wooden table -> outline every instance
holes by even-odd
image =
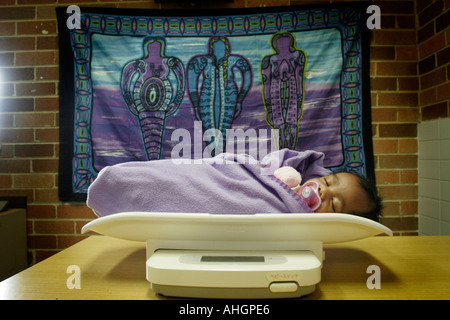
[[[322,278],[314,293],[301,299],[450,299],[450,236],[426,237],[388,237],[380,236],[352,242],[324,246],[326,256],[322,272]],[[169,299],[154,294],[145,278],[145,243],[117,239],[105,236],[93,235],[69,248],[31,267],[0,283],[0,299]],[[367,282],[374,285],[377,275],[381,289],[368,289]],[[371,271],[367,272],[369,266],[379,266],[379,273]],[[71,287],[79,282],[81,289],[68,289],[67,281]],[[77,272],[68,267],[75,265],[79,267],[78,279]]]

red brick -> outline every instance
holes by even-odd
[[[2,114],[0,118],[0,127],[5,128],[9,128],[13,127],[14,123],[14,114]]]
[[[14,146],[10,144],[3,144],[0,150],[0,159],[12,159],[14,156]]]
[[[28,174],[26,175],[16,175],[13,177],[14,187],[15,188],[21,189],[26,188],[49,188],[54,186],[54,175],[46,174]]]
[[[73,219],[91,219],[96,216],[94,216],[92,210],[85,205],[62,205],[58,206],[58,218]]]
[[[433,2],[433,0],[419,0],[421,1],[416,1],[416,7],[417,13],[418,13],[422,12],[425,8]]]
[[[407,92],[403,93],[395,92],[389,93],[391,92],[381,92],[383,93],[379,93],[378,100],[378,105],[381,106],[417,106],[418,104],[418,94],[414,92]]]
[[[416,137],[417,135],[417,125],[416,123],[406,124],[397,123],[395,124],[380,124],[379,127],[379,133],[380,137]]]
[[[8,6],[15,5],[15,0],[3,0],[0,4],[0,6]]]
[[[6,143],[10,143],[29,142],[34,140],[34,138],[33,129],[0,129],[0,142]]]
[[[37,19],[53,20],[56,21],[56,14],[54,6],[38,6],[36,15]],[[54,0],[49,0],[52,1],[53,1],[54,4]]]
[[[376,63],[374,62],[370,62],[370,68],[369,73],[370,71],[370,76],[371,78],[375,76]]]
[[[402,153],[417,153],[418,149],[417,140],[416,138],[411,138],[413,139],[399,139],[399,152]],[[406,172],[405,170],[401,172]]]
[[[414,1],[390,1],[378,0],[373,3],[379,6],[382,13],[383,14],[414,14]]]
[[[51,113],[41,113],[34,112],[30,113],[24,113],[16,114],[15,119],[15,123],[16,127],[45,127],[54,126],[55,124],[55,114]]]
[[[14,85],[11,83],[3,83],[1,89],[3,96],[13,96],[14,94]]]
[[[3,68],[2,70],[1,68],[2,77],[2,81],[12,81],[19,81],[34,80],[34,69],[32,68]]]
[[[58,195],[58,188],[54,187],[56,188],[50,189],[35,189],[35,200],[36,202],[47,203],[58,203],[59,200]]]
[[[59,129],[57,128],[50,128],[48,129],[36,129],[36,139],[41,142],[59,142]]]
[[[396,109],[394,108],[372,108],[372,120],[374,123],[379,122],[396,122],[397,118],[396,114]]]
[[[435,86],[439,84],[447,82],[446,81],[446,71],[444,67],[438,68],[431,72],[420,77],[421,89],[422,90]]]
[[[397,26],[398,28],[409,29],[415,29],[415,15],[398,15],[397,17],[396,15],[397,21]]]
[[[398,108],[397,111],[398,117],[398,121],[401,122],[417,123],[420,119],[419,108]]]
[[[425,41],[433,36],[435,32],[434,24],[435,23],[431,22],[430,23],[424,26],[418,30],[417,35],[417,41],[419,44]]]
[[[379,186],[379,192],[381,196],[384,200],[406,200],[417,199],[418,186],[414,185],[382,185],[384,186]]]
[[[371,60],[394,60],[395,58],[395,47],[393,46],[371,46],[370,49],[370,54]]]
[[[371,80],[371,90],[374,91],[393,91],[397,90],[397,78],[391,77],[377,77],[369,79]]]
[[[400,77],[402,78],[398,78],[398,89],[401,91],[418,91],[419,89],[419,81],[418,77]]]
[[[397,231],[406,230],[404,231],[411,230],[417,230],[418,226],[418,218],[416,217],[411,217],[407,216],[409,217],[387,217],[383,218],[382,223],[393,230],[399,230]]]
[[[59,107],[59,99],[56,97],[36,97],[35,100],[35,107],[36,111],[58,111]]]
[[[0,98],[0,111],[3,112],[16,112],[33,111],[33,98]]]
[[[398,184],[400,180],[399,177],[400,175],[398,170],[377,170],[376,173],[376,177],[377,185],[394,184]]]
[[[55,220],[36,220],[34,223],[35,229],[35,233],[38,234],[74,234],[75,229],[73,221]]]
[[[396,18],[395,16],[383,15],[381,19],[381,29],[391,29],[396,28]]]
[[[440,33],[420,44],[419,45],[419,58],[422,59],[426,57],[432,53],[436,52],[441,49],[445,46],[445,35],[444,33]]]
[[[439,118],[442,118],[449,117],[447,105],[447,102],[443,102],[435,104],[428,106],[422,107],[421,109],[422,121],[431,120]]]
[[[27,209],[27,215],[28,219],[44,218],[48,219],[49,218],[56,218],[56,210],[55,205],[48,205],[32,204],[28,204]]]
[[[437,100],[437,89],[435,88],[431,88],[426,90],[425,90],[420,93],[419,103],[421,107],[435,103]]]
[[[12,188],[12,177],[13,176],[9,175],[0,174],[0,188]]]
[[[391,139],[374,139],[373,142],[373,149],[375,154],[396,153],[398,152],[398,141],[396,138],[395,140]]]
[[[425,25],[427,23],[431,21],[437,17],[442,13],[444,6],[443,2],[442,0],[438,0],[431,5],[426,8],[421,12],[419,13],[418,18],[419,26]]]
[[[378,45],[410,45],[416,43],[416,33],[414,30],[408,31],[403,31],[405,30],[393,32],[392,30],[385,30],[381,29],[374,32],[374,43]]]
[[[29,203],[34,201],[34,190],[30,189],[19,189],[21,190],[13,189],[3,189],[5,190],[0,190],[0,196],[9,197],[26,197],[28,202]]]
[[[16,53],[16,66],[26,66],[33,65],[31,66],[40,65],[51,65],[55,64],[55,56],[54,52],[44,52],[40,51],[42,52],[22,52]]]
[[[416,61],[417,59],[417,48],[414,44],[414,46],[398,46],[395,48],[396,52],[397,59],[400,60],[411,60]]]
[[[43,160],[39,159],[33,159],[32,162],[32,166],[33,172],[53,172],[53,173],[58,171],[58,159],[47,159]]]
[[[395,201],[392,200],[388,201],[383,201],[384,208],[383,212],[383,216],[385,217],[392,216],[396,216],[399,214],[400,210],[400,201]]]
[[[28,235],[28,248],[31,249],[55,249],[57,245],[57,237],[54,235]]]
[[[35,38],[33,37],[10,38],[9,38],[5,37],[4,39],[3,37],[1,42],[0,40],[0,51],[7,51],[26,50],[34,50],[35,46]]]
[[[404,184],[416,184],[418,181],[418,171],[416,170],[403,170],[402,169],[400,178],[401,176],[400,182]],[[417,153],[417,149],[416,147],[416,151]]]
[[[417,156],[415,155],[382,155],[380,156],[379,157],[379,162],[380,168],[382,168],[386,169],[390,168],[405,169],[403,168],[413,169],[417,168]]]
[[[51,82],[48,82],[44,83],[17,83],[16,86],[16,92],[18,96],[29,96],[50,95],[54,95],[56,91],[56,87],[55,83]]]
[[[59,80],[59,68],[55,66],[56,67],[37,67],[36,70],[36,80],[40,81],[58,80]]]
[[[5,7],[0,10],[0,20],[14,20],[12,21],[20,20],[31,19],[35,18],[35,7],[27,6],[29,7],[21,6],[19,7]]]
[[[376,108],[378,104],[377,103],[377,97],[378,97],[377,93],[372,92],[371,91],[370,96],[371,101],[372,113],[375,107]]]
[[[38,37],[37,40],[37,49],[40,50],[57,50],[58,48],[58,38],[55,36],[49,36],[47,37]]]
[[[233,0],[235,1],[230,1],[221,3],[220,6],[222,8],[242,8],[246,7],[246,1],[244,0]],[[202,7],[207,8],[217,8],[217,1],[215,4],[214,1],[204,1],[202,5]],[[281,0],[279,5],[283,5],[286,3],[282,1]],[[161,3],[161,8],[163,8],[163,3]]]
[[[450,11],[448,10],[446,10],[446,11],[435,20],[434,20],[436,28],[436,33],[440,32],[444,30],[448,29],[449,25],[450,17]],[[449,9],[450,5],[450,3],[447,3],[447,9]]]
[[[56,21],[35,21],[31,22],[18,22],[17,25],[17,34],[20,35],[34,35],[51,34],[55,34],[56,32]]]
[[[0,36],[10,36],[15,34],[15,23],[13,22],[0,22]]]
[[[447,46],[446,48],[442,50],[437,53],[437,66],[441,66],[450,62],[450,46]]]
[[[15,160],[17,159],[11,160],[1,160],[0,158],[0,172],[3,173],[26,173],[30,172],[30,161],[28,160]]]
[[[14,61],[14,53],[0,53],[0,66],[12,66]]]
[[[377,62],[377,75],[381,76],[385,75],[396,76],[416,76],[417,74],[417,64],[414,62]]]
[[[447,84],[440,85],[437,89],[437,100],[440,101],[448,99],[450,99],[450,82],[445,83]]]
[[[53,150],[53,145],[49,144],[24,144],[22,145],[16,145],[15,148],[15,153],[17,157],[28,157],[32,158],[39,157],[50,157],[54,155]]]
[[[38,4],[51,4],[55,3],[55,0],[17,0],[19,5],[23,5]],[[60,1],[58,2],[62,2],[64,1]]]
[[[414,201],[414,200],[412,201],[403,201],[402,200],[400,213],[403,215],[417,215],[418,213],[418,201]]]

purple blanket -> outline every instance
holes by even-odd
[[[303,200],[285,184],[273,176],[273,172],[281,166],[292,166],[301,173],[303,182],[313,178],[327,175],[331,172],[323,167],[324,154],[313,151],[300,152],[284,149],[269,154],[260,161],[243,155],[222,154],[213,158],[194,160],[190,163],[179,164],[169,159],[145,162],[130,162],[104,168],[90,187],[88,191],[87,205],[99,216],[132,211],[231,214],[283,213],[308,213],[312,212]]]

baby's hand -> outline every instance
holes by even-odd
[[[285,166],[278,169],[274,172],[274,176],[279,179],[285,183],[291,188],[295,188],[299,186],[302,180],[301,175],[297,170],[292,167],[288,166]]]

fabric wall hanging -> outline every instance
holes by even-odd
[[[369,73],[369,31],[366,25],[366,4],[358,3],[265,8],[195,11],[146,10],[95,8],[80,8],[80,20],[74,25],[66,6],[57,9],[60,61],[60,164],[59,177],[60,199],[64,201],[84,201],[88,187],[103,167],[129,161],[153,161],[164,158],[176,157],[192,159],[221,152],[240,151],[245,140],[245,152],[259,158],[274,149],[316,150],[326,153],[325,166],[334,171],[352,171],[374,178],[371,124]]]

